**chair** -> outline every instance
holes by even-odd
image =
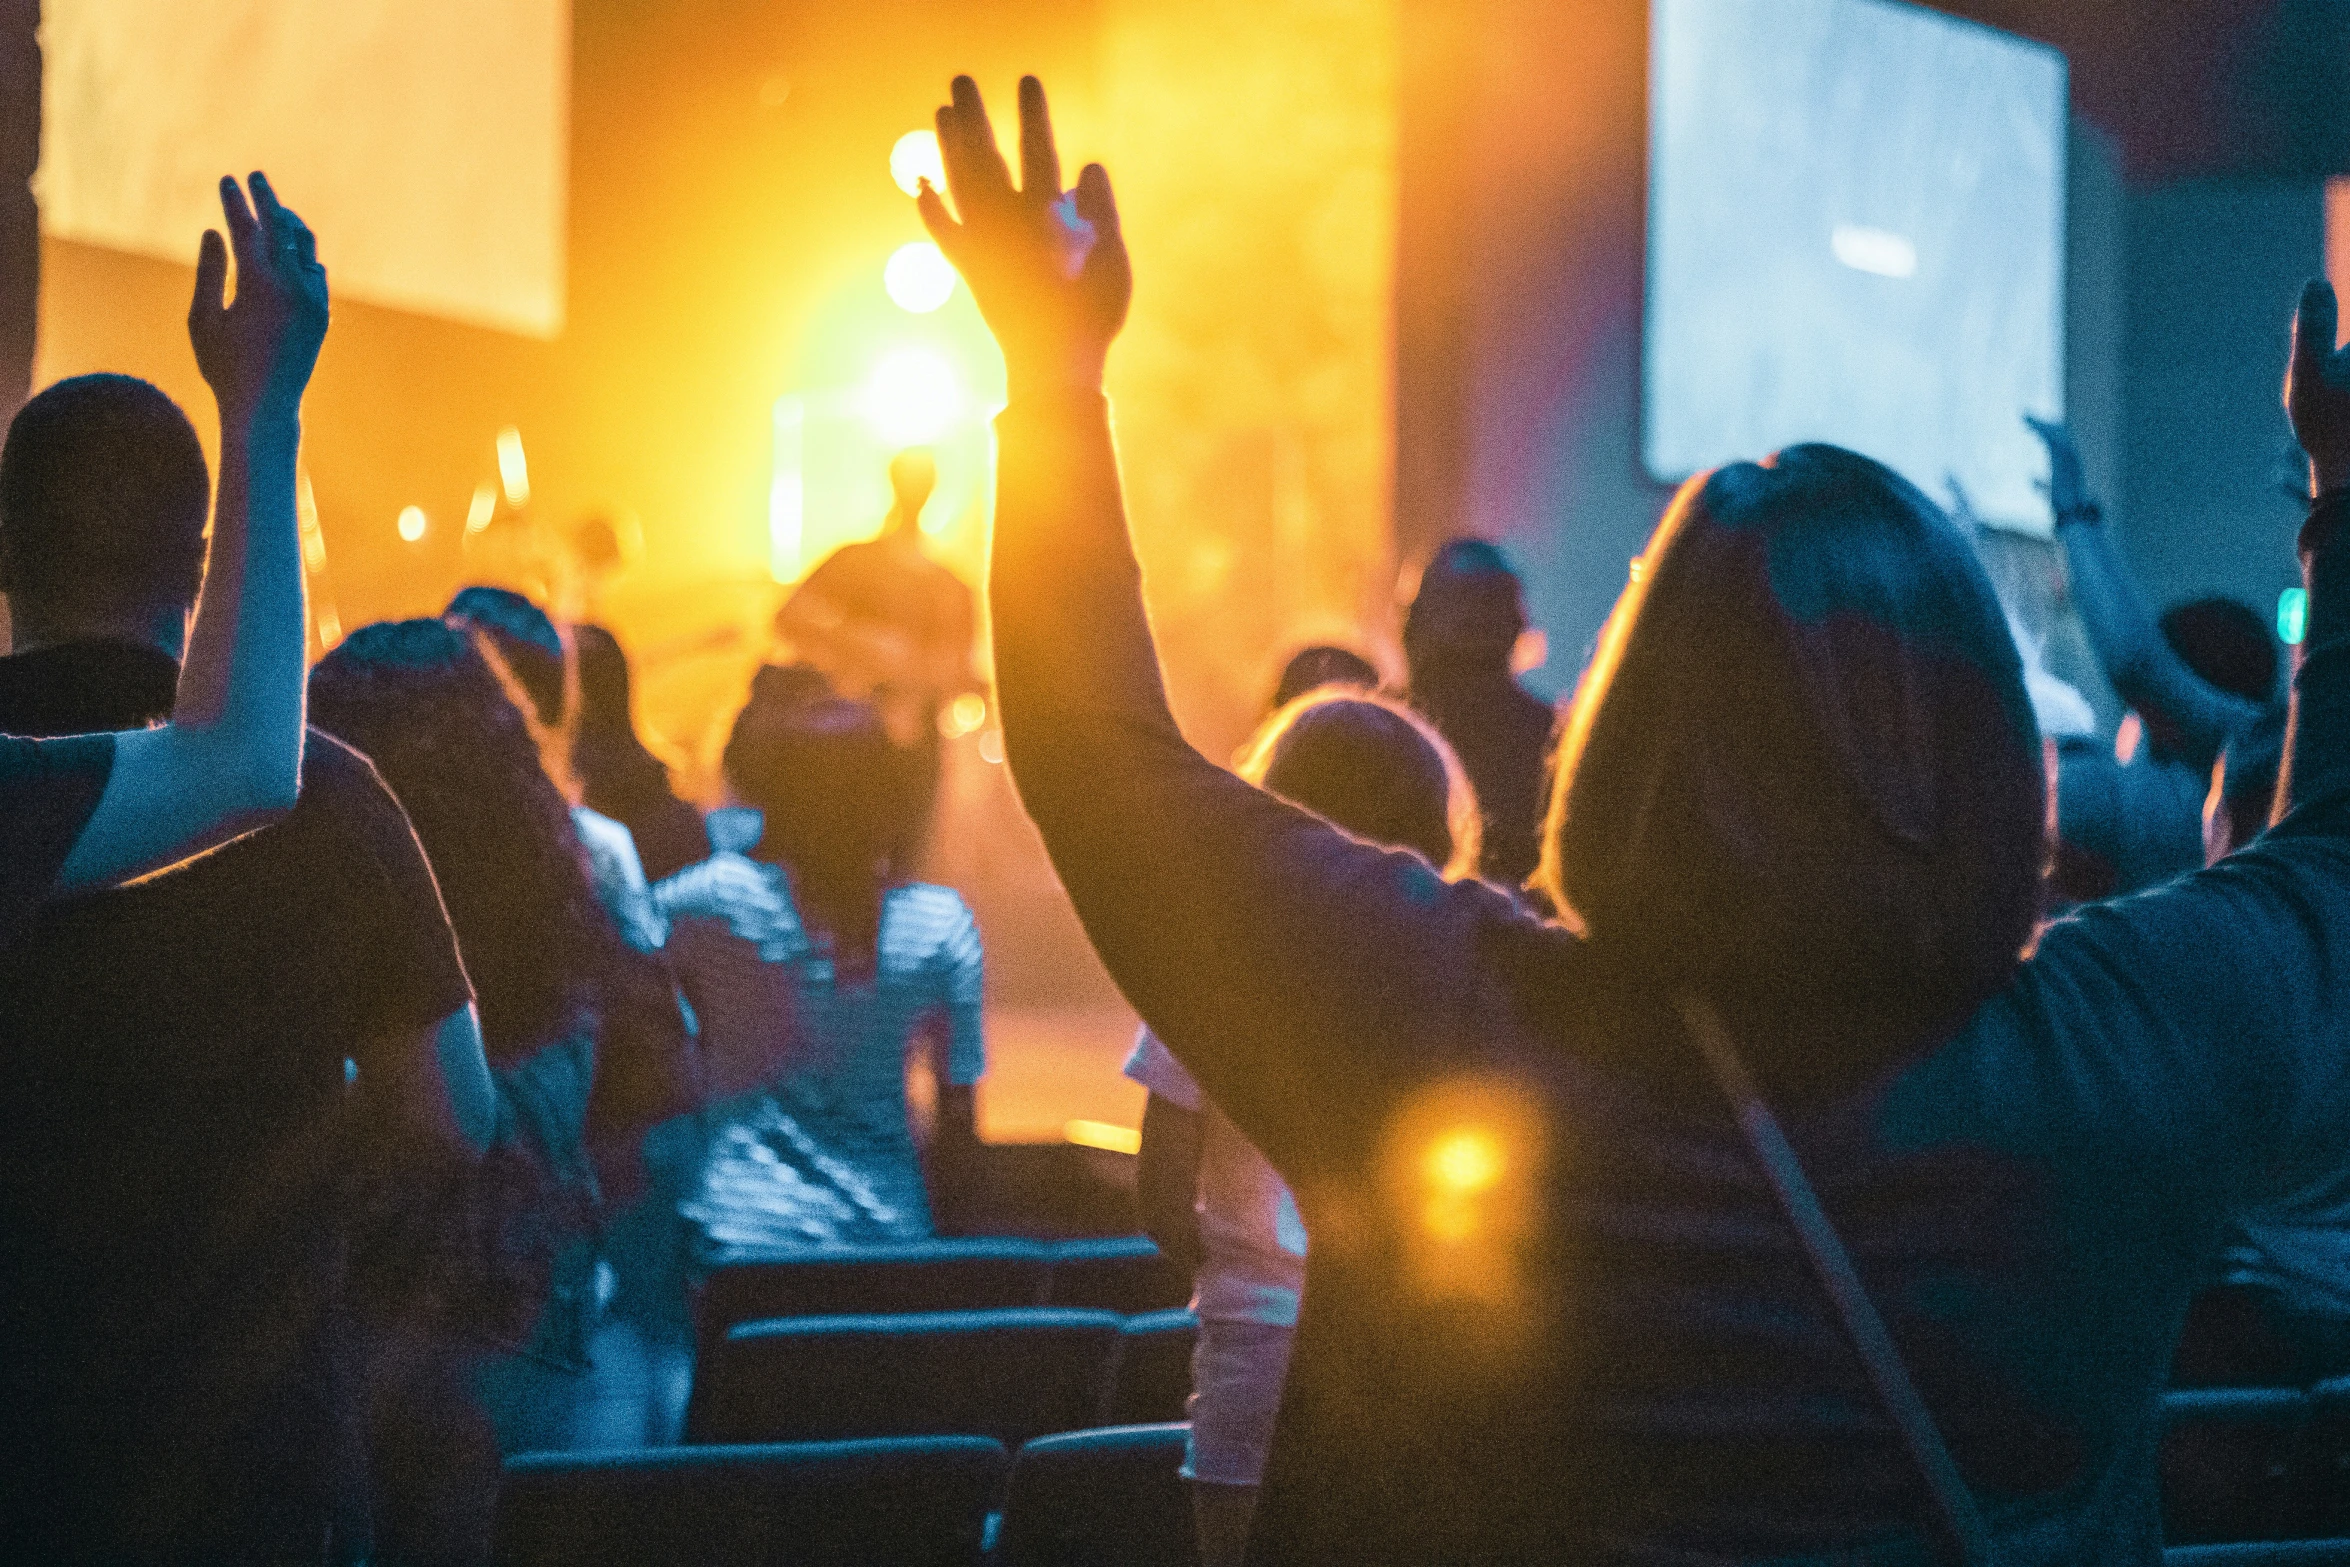
[[[1147,1235],[1061,1241],[1049,1249],[1050,1273],[1046,1304],[1079,1309],[1107,1309],[1130,1315],[1183,1307],[1191,1295],[1191,1280],[1178,1274]]]
[[[697,1368],[687,1415],[688,1442],[780,1442],[943,1434],[989,1436],[1012,1445],[1038,1435],[1099,1424],[1118,1347],[1120,1319],[1110,1313],[1035,1308],[1003,1311],[793,1318],[738,1325]]]
[[[495,1567],[868,1567],[978,1567],[985,1562],[990,1515],[1002,1493],[1011,1457],[1000,1443],[968,1436],[795,1445],[677,1448],[601,1454],[537,1453],[508,1460],[499,1496],[492,1554]]]
[[[1180,1423],[1112,1427],[1040,1438],[1022,1445],[1015,1457],[996,1560],[997,1567],[1196,1567],[1198,1559],[1189,1494],[1180,1474],[1188,1428]]]
[[[1038,1242],[1008,1236],[802,1253],[733,1249],[715,1255],[696,1295],[697,1348],[707,1353],[739,1323],[783,1317],[1007,1309],[1043,1305],[1049,1275],[1048,1250]]]
[[[1121,1326],[1118,1357],[1105,1414],[1106,1424],[1120,1426],[1177,1422],[1188,1418],[1187,1400],[1192,1389],[1192,1361],[1200,1330],[1199,1318],[1188,1309],[1153,1312],[1126,1318]]]
[[[2339,1377],[2320,1382],[2310,1389],[2311,1411],[2298,1487],[2301,1531],[2313,1536],[2350,1537],[2350,1377]]]
[[[2350,1539],[2273,1541],[2170,1547],[2164,1550],[2164,1567],[2350,1567]]]
[[[2164,1431],[2159,1452],[2164,1538],[2169,1543],[2190,1544],[2279,1540],[2298,1533],[2293,1499],[2311,1406],[2309,1395],[2296,1388],[2174,1389],[2163,1396]]]

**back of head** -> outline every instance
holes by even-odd
[[[2266,704],[2274,699],[2278,664],[2277,649],[2261,616],[2241,602],[2222,596],[2210,596],[2174,606],[2159,617],[2159,629],[2174,652],[2206,683],[2255,703]]]
[[[508,589],[476,585],[462,589],[449,604],[446,616],[486,634],[517,681],[528,695],[540,725],[550,729],[562,726],[570,710],[566,697],[565,650],[562,637],[545,611],[521,594]]]
[[[1346,648],[1330,645],[1312,645],[1299,650],[1287,661],[1278,680],[1271,707],[1276,711],[1306,693],[1328,685],[1371,691],[1381,684],[1378,670],[1366,659]]]
[[[892,859],[920,805],[910,755],[892,743],[878,710],[866,703],[830,696],[762,701],[756,691],[735,724],[722,761],[734,793],[765,816],[765,835],[752,853],[790,869],[804,908],[853,958],[870,954],[876,937],[880,896],[901,872]]]
[[[0,454],[0,591],[8,592],[19,614],[144,619],[193,606],[202,575],[210,497],[207,466],[194,429],[175,403],[151,383],[121,374],[72,377],[49,386],[17,413]]]
[[[1453,878],[1472,874],[1479,860],[1480,826],[1477,802],[1466,773],[1446,743],[1427,722],[1397,702],[1366,692],[1325,686],[1292,700],[1267,720],[1244,751],[1239,769],[1243,777],[1371,843],[1414,851]]]
[[[615,943],[587,875],[567,806],[544,770],[531,730],[467,635],[438,619],[370,624],[351,634],[314,668],[310,682],[310,720],[369,755],[406,810],[433,868],[478,997],[485,1039],[496,1062],[508,1062],[580,1026]]]
[[[1481,539],[1457,538],[1438,548],[1421,577],[1418,591],[1407,613],[1402,639],[1416,682],[1431,668],[1452,665],[1505,669],[1526,621],[1522,584],[1498,547]]]
[[[1649,995],[1705,991],[1750,1032],[1757,1072],[1783,1091],[1824,1092],[1849,1087],[1961,1020],[2010,978],[2036,918],[2045,833],[2039,744],[2014,644],[1992,589],[1966,539],[1923,494],[1880,464],[1836,447],[1807,445],[1690,480],[1668,511],[1611,619],[1567,721],[1538,880],[1611,965]]]
[[[626,814],[614,808],[621,802],[668,792],[668,772],[661,762],[643,744],[634,726],[630,673],[625,653],[611,632],[600,625],[580,624],[574,630],[579,700],[572,762],[590,806],[610,814]]]

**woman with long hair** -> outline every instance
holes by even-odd
[[[707,856],[710,847],[699,813],[673,791],[667,766],[643,743],[634,720],[630,668],[626,653],[612,633],[598,624],[574,626],[579,707],[572,759],[584,806],[621,823],[630,830],[647,876],[655,883]]]
[[[483,1039],[499,1092],[499,1138],[483,1171],[449,1192],[374,1194],[384,1214],[376,1246],[359,1260],[356,1300],[368,1329],[379,1560],[454,1561],[484,1549],[500,1451],[570,1445],[570,1415],[599,1308],[595,1243],[606,1171],[625,1165],[649,1123],[686,1106],[646,1102],[643,1085],[683,1052],[683,1026],[664,983],[621,938],[597,897],[567,803],[546,772],[532,728],[468,633],[437,619],[361,627],[324,659],[311,674],[312,721],[367,753],[403,804],[432,865],[479,1002]]]
[[[1493,891],[1352,838],[1229,775],[1187,745],[1167,709],[1125,521],[1101,375],[1132,286],[1113,197],[1098,165],[1064,193],[1040,87],[1024,80],[1019,185],[998,153],[974,84],[961,77],[937,127],[956,213],[926,187],[925,223],[971,286],[1007,360],[990,585],[999,697],[1015,781],[1093,942],[1143,1019],[1294,1188],[1312,1238],[1298,1337],[1249,1555],[1282,1563],[1822,1561],[2159,1562],[2159,1396],[2188,1301],[2236,1220],[2343,1221],[2350,1164],[2350,598],[2350,353],[2337,351],[2332,290],[2305,293],[2286,398],[2320,497],[2301,536],[2310,614],[2280,820],[2215,868],[2034,932],[2045,837],[2040,751],[2012,637],[1971,545],[1919,490],[1864,456],[1812,445],[1698,476],[1682,488],[1634,570],[1566,720],[1538,874],[1566,921],[1538,922]]]
[[[1144,1028],[1124,1072],[1147,1089],[1137,1173],[1144,1225],[1170,1259],[1196,1275],[1191,1307],[1200,1318],[1183,1477],[1191,1483],[1201,1567],[1239,1567],[1265,1464],[1299,1311],[1307,1238],[1295,1197],[1264,1157],[1205,1096],[1164,1044]],[[1477,873],[1482,825],[1474,789],[1459,759],[1432,725],[1409,708],[1368,690],[1326,686],[1294,694],[1270,716],[1240,754],[1239,776],[1367,842],[1417,853],[1451,881]]]
[[[924,804],[921,784],[872,705],[798,690],[780,679],[762,681],[735,725],[723,761],[733,794],[761,814],[756,842],[737,844],[680,877],[681,885],[732,866],[739,893],[719,899],[720,914],[677,919],[670,947],[703,1025],[706,1052],[721,1065],[753,1058],[785,1061],[758,1091],[723,1109],[701,1190],[685,1210],[709,1244],[806,1246],[924,1239],[963,1191],[976,1142],[974,1086],[984,1071],[981,940],[969,909],[952,889],[910,881],[898,859]],[[910,1051],[927,1053],[937,1091],[927,1183],[906,1093]]]

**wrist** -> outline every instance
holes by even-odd
[[[1017,403],[1056,398],[1095,396],[1103,394],[1107,345],[1099,349],[1073,349],[1056,352],[1006,354],[1007,400]]]

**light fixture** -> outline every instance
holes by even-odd
[[[499,431],[496,440],[498,463],[502,486],[508,503],[517,508],[526,507],[530,496],[529,478],[521,435],[517,427],[509,426]]]
[[[936,351],[919,347],[904,347],[889,352],[877,363],[865,383],[860,400],[862,412],[877,434],[894,447],[924,444],[937,440],[965,411],[964,391],[953,366]]]
[[[927,128],[906,133],[893,146],[888,160],[892,180],[909,196],[917,194],[921,180],[927,178],[934,188],[943,190],[945,183],[943,164],[935,132]]]
[[[402,540],[411,543],[419,542],[427,532],[428,521],[426,513],[419,506],[409,505],[398,514],[397,530]]]
[[[926,314],[941,308],[951,296],[959,279],[954,268],[934,243],[916,240],[897,248],[884,267],[884,286],[892,302],[913,314]]]

